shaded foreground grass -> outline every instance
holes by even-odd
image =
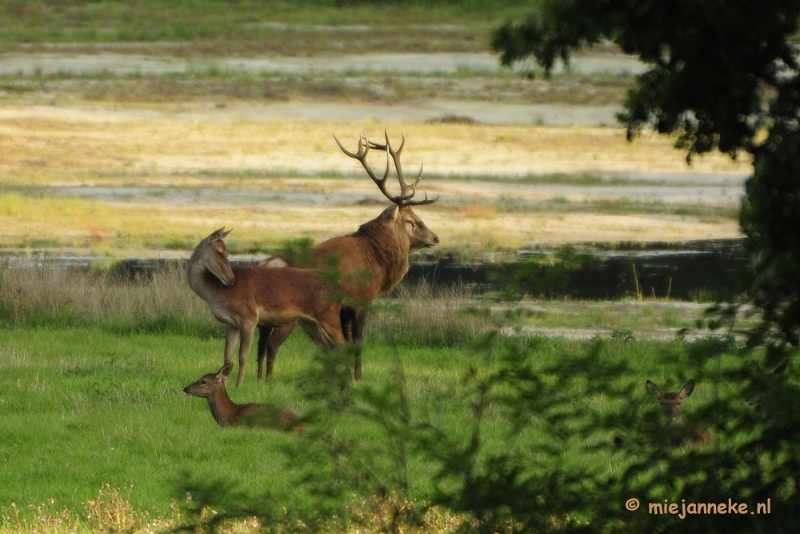
[[[109,531],[151,530],[189,521],[193,505],[182,488],[188,488],[201,503],[211,495],[219,500],[211,508],[221,513],[269,494],[270,506],[288,510],[319,509],[318,529],[336,532],[343,524],[323,513],[331,503],[316,493],[341,476],[354,486],[347,515],[352,525],[369,524],[372,531],[395,523],[381,515],[432,501],[443,488],[458,487],[459,481],[441,473],[436,463],[386,430],[411,424],[441,432],[436,446],[456,449],[474,440],[476,400],[483,380],[506,373],[513,353],[518,371],[541,373],[556,409],[570,416],[553,428],[543,412],[514,413],[509,406],[525,407],[526,396],[508,405],[498,401],[524,392],[501,383],[479,417],[480,447],[473,452],[477,461],[508,454],[524,460],[525,470],[537,476],[551,469],[576,471],[600,478],[625,469],[633,459],[606,447],[590,452],[614,434],[608,431],[568,439],[553,430],[577,432],[587,407],[603,417],[626,405],[627,417],[657,417],[658,407],[644,392],[644,379],[674,387],[690,376],[708,376],[736,365],[735,346],[722,338],[695,343],[636,340],[635,334],[583,341],[514,336],[477,344],[483,330],[497,324],[498,316],[458,313],[468,292],[434,295],[423,289],[407,290],[390,306],[379,306],[369,323],[364,350],[364,380],[347,393],[323,390],[332,360],[314,358],[315,348],[301,335],[294,335],[280,352],[275,378],[266,385],[254,383],[254,356],[243,388],[230,391],[235,402],[260,401],[288,407],[307,418],[307,435],[215,426],[205,402],[185,396],[180,388],[220,366],[223,341],[222,329],[183,283],[181,270],[159,271],[150,279],[122,281],[107,273],[5,268],[0,273],[0,397],[3,468],[0,472],[0,502],[16,504],[2,509],[2,530],[28,532],[41,514],[54,520],[60,510],[66,526],[49,525],[50,532],[87,531],[98,528],[96,513],[110,514]],[[741,398],[741,385],[699,380],[697,390],[684,410],[707,424],[716,437],[726,432],[702,407],[717,398]],[[413,523],[422,532],[448,532],[475,520],[454,503],[450,513],[440,508]],[[391,492],[403,489],[397,502],[357,491],[375,484]],[[566,382],[560,386],[551,369],[573,365]],[[568,520],[554,511],[548,522],[581,521],[581,513]],[[720,357],[708,362],[696,355],[706,349]],[[254,531],[256,523],[238,523],[238,531]],[[629,430],[622,432],[623,440],[640,439]],[[608,374],[616,366],[626,367],[626,372]],[[601,392],[626,391],[624,398]],[[598,391],[594,380],[610,382]]]
[[[5,414],[2,421],[4,467],[0,487],[0,502],[17,504],[25,517],[31,517],[26,505],[43,503],[50,499],[75,512],[105,484],[120,488],[135,510],[149,512],[151,517],[169,518],[171,500],[180,498],[176,488],[188,480],[229,481],[252,499],[266,490],[275,495],[291,495],[296,474],[283,458],[287,447],[302,447],[302,437],[274,432],[217,428],[202,400],[186,397],[180,388],[219,365],[223,336],[203,337],[170,333],[121,335],[93,326],[73,327],[18,326],[0,328],[3,383],[0,396]],[[463,379],[474,368],[485,374],[498,365],[464,348],[403,346],[398,353],[372,335],[365,346],[365,388],[393,382],[399,357],[404,370],[413,421],[429,420],[445,429],[452,440],[467,439],[470,408],[448,397],[464,389]],[[236,401],[261,401],[287,406],[304,415],[311,408],[295,386],[307,372],[313,347],[306,340],[295,337],[281,350],[276,378],[266,387],[254,383],[254,373],[248,373],[245,387],[230,392]],[[648,377],[671,384],[684,371],[674,363],[680,356],[680,342],[607,342],[604,357],[632,362],[642,375],[620,377],[620,381],[634,386]],[[528,432],[509,441],[501,413],[491,414],[485,419],[485,454],[522,449],[533,455],[544,436]],[[550,365],[569,354],[581,353],[588,343],[540,339],[529,342],[530,358],[535,367]],[[369,425],[347,417],[338,421],[338,432],[369,450],[382,450],[382,434]],[[409,499],[430,499],[433,474],[425,463],[409,462]],[[576,456],[567,460],[591,471],[622,468],[626,461]],[[377,460],[377,476],[389,476],[391,465]],[[706,387],[698,390],[694,402],[708,400],[712,392]],[[611,400],[575,398],[574,403],[605,403]],[[650,402],[641,387],[639,393],[645,406]]]

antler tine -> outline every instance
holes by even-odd
[[[439,191],[437,190],[435,198],[429,199],[428,198],[427,192],[424,192],[425,196],[425,200],[417,201],[409,200],[403,203],[404,206],[415,206],[426,205],[431,204],[437,201],[439,197]]]
[[[389,158],[389,154],[387,150],[386,170],[382,178],[378,178],[367,162],[367,156],[371,144],[373,144],[367,137],[365,133],[362,133],[359,138],[357,153],[353,153],[344,148],[342,144],[334,134],[334,139],[342,151],[348,156],[361,162],[362,166],[384,195],[391,200],[396,203],[395,197],[391,196],[386,189],[386,181],[390,171]]]
[[[401,195],[393,198],[393,202],[403,206],[410,206],[431,204],[437,200],[439,195],[438,190],[436,198],[428,199],[427,193],[425,193],[425,199],[420,201],[414,201],[410,200],[415,196],[416,191],[416,187],[421,179],[423,172],[423,165],[421,164],[418,175],[414,181],[410,184],[406,182],[400,159],[401,154],[405,144],[405,138],[404,131],[401,132],[401,146],[395,151],[391,146],[387,130],[385,136],[386,144],[380,144],[372,141],[368,141],[370,148],[385,150],[393,159],[398,176],[398,180],[401,188]]]
[[[411,186],[406,182],[400,158],[405,144],[405,138],[404,131],[401,132],[402,137],[400,147],[395,151],[391,146],[388,131],[385,130],[385,135],[386,145],[381,145],[371,142],[373,148],[381,148],[386,150],[391,156],[396,168],[398,179],[401,189],[401,193],[400,197],[396,197],[402,204],[414,197],[416,184],[419,180],[419,177]],[[409,194],[409,188],[411,191]],[[421,178],[421,170],[420,175]]]
[[[340,149],[348,156],[352,158],[360,160],[361,159],[362,139],[363,138],[359,137],[359,143],[358,154],[355,154],[347,150],[338,139],[334,133],[333,135],[335,140]],[[367,147],[367,151],[368,149],[370,147]]]

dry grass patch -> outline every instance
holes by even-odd
[[[465,286],[445,287],[435,289],[425,282],[401,284],[391,298],[381,299],[374,304],[376,309],[369,319],[369,330],[381,332],[385,338],[393,342],[413,346],[442,347],[460,346],[472,342],[476,334],[489,330],[495,325],[495,319],[486,314],[471,312],[477,302],[473,288]]]
[[[246,115],[234,122],[188,121],[172,114],[190,112],[165,106],[150,106],[156,114],[153,120],[127,119],[118,113],[86,110],[78,116],[46,110],[16,114],[14,108],[0,109],[0,131],[4,152],[2,170],[13,183],[43,183],[42,168],[46,168],[51,180],[74,180],[77,173],[83,176],[112,173],[128,176],[133,172],[163,173],[220,171],[319,172],[357,172],[356,165],[341,154],[332,139],[334,132],[345,142],[354,145],[357,134],[362,130],[379,139],[386,125],[304,122],[248,122]],[[648,134],[633,143],[626,142],[622,130],[607,128],[568,128],[447,124],[390,125],[390,134],[395,137],[405,128],[409,141],[403,157],[409,166],[424,161],[428,173],[468,175],[517,175],[563,173],[744,173],[749,170],[748,162],[732,162],[722,154],[699,157],[691,167],[687,166],[669,139]]]
[[[109,271],[70,270],[49,265],[39,268],[14,267],[8,264],[0,265],[0,307],[4,319],[12,324],[31,320],[59,322],[100,323],[110,320],[128,324],[161,320],[167,317],[210,325],[216,325],[205,304],[189,290],[184,267],[176,262],[157,270],[152,276],[143,276],[132,279],[118,276]]]
[[[386,125],[306,122],[269,122],[184,120],[188,109],[159,106],[151,119],[134,118],[116,111],[0,108],[0,175],[6,192],[0,191],[0,219],[5,229],[4,246],[35,246],[42,241],[60,246],[130,249],[144,247],[191,249],[202,236],[223,225],[235,227],[240,250],[266,251],[291,238],[306,236],[318,240],[351,232],[380,213],[380,206],[364,202],[384,200],[358,164],[343,156],[331,137],[335,133],[352,149],[361,129],[378,139]],[[662,173],[687,183],[695,172],[730,176],[730,189],[741,188],[741,176],[750,168],[721,156],[703,157],[688,168],[668,139],[650,135],[630,144],[619,129],[443,124],[390,125],[392,139],[405,129],[408,141],[403,158],[408,175],[424,161],[426,173],[420,186],[431,192],[440,190],[441,201],[420,210],[420,215],[442,239],[442,249],[516,247],[536,242],[675,240],[739,237],[739,229],[733,217],[706,218],[695,194],[687,193],[693,208],[680,213],[674,205],[635,204],[629,213],[596,213],[617,200],[603,200],[595,212],[583,205],[566,202],[567,196],[591,200],[576,183],[566,194],[521,177],[557,173],[572,176],[586,174]],[[554,210],[545,205],[554,193],[566,200]],[[377,150],[370,162],[378,170],[386,163]],[[646,182],[636,182],[630,188],[646,188]],[[625,198],[627,185],[622,184],[619,195]],[[711,194],[703,202],[720,202]],[[653,198],[664,190],[655,188]]]

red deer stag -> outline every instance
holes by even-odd
[[[226,389],[227,376],[231,373],[233,362],[226,362],[218,372],[206,374],[198,380],[186,386],[183,390],[186,394],[202,398],[206,398],[213,417],[218,424],[223,427],[236,426],[242,424],[250,426],[259,426],[284,429],[292,429],[299,433],[304,431],[304,427],[301,423],[297,423],[298,416],[292,411],[287,408],[282,409],[272,407],[259,403],[238,404],[231,401]]]
[[[373,143],[364,134],[359,138],[357,152],[353,153],[344,148],[334,135],[335,141],[346,155],[359,161],[382,193],[393,203],[376,218],[360,226],[355,233],[330,239],[310,249],[313,266],[322,269],[335,269],[348,297],[341,310],[342,332],[347,341],[355,344],[354,380],[361,379],[361,347],[368,306],[378,295],[391,291],[398,285],[409,269],[408,257],[411,252],[439,244],[439,239],[412,210],[413,206],[432,204],[438,200],[438,195],[430,200],[426,192],[423,200],[413,200],[423,171],[421,167],[417,178],[410,184],[406,182],[400,160],[405,141],[404,135],[397,151],[392,148],[387,134],[385,134],[386,144]],[[260,327],[258,345],[258,381],[262,378],[264,356],[267,360],[267,379],[273,375],[275,358],[279,347],[291,333],[293,325],[273,328]],[[386,151],[387,159],[385,174],[379,179],[366,161],[370,148]],[[390,172],[390,156],[394,163],[400,187],[400,195],[393,195],[387,191],[386,181]],[[267,267],[282,267],[292,262],[284,258],[276,257],[261,263]]]
[[[647,379],[646,388],[659,403],[663,414],[667,420],[667,429],[673,445],[695,445],[711,443],[713,438],[706,428],[698,425],[687,425],[681,412],[681,402],[693,393],[695,385],[693,380],[688,381],[679,392],[661,392],[656,384]]]
[[[299,323],[317,345],[328,348],[345,342],[340,321],[341,302],[335,297],[337,292],[332,285],[324,282],[312,270],[291,268],[279,269],[266,269],[255,266],[230,266],[226,246],[223,240],[231,231],[224,232],[224,226],[210,235],[199,243],[188,262],[188,279],[192,290],[206,302],[215,318],[226,325],[225,362],[231,362],[237,340],[239,341],[239,364],[237,387],[242,385],[245,366],[254,332],[257,326],[282,327]]]

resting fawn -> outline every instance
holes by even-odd
[[[647,379],[646,388],[661,406],[662,412],[667,420],[667,429],[672,445],[695,445],[712,443],[713,438],[706,428],[698,425],[687,425],[681,412],[681,402],[692,394],[695,384],[693,380],[689,380],[678,392],[668,392],[662,393],[656,384]]]
[[[298,416],[287,408],[282,409],[259,403],[238,404],[231,401],[226,390],[226,382],[233,366],[233,362],[226,362],[218,372],[206,374],[198,380],[186,386],[183,390],[186,394],[206,398],[213,417],[220,426],[225,427],[241,425],[285,429],[292,429],[299,433],[304,432],[304,426],[297,422]]]

